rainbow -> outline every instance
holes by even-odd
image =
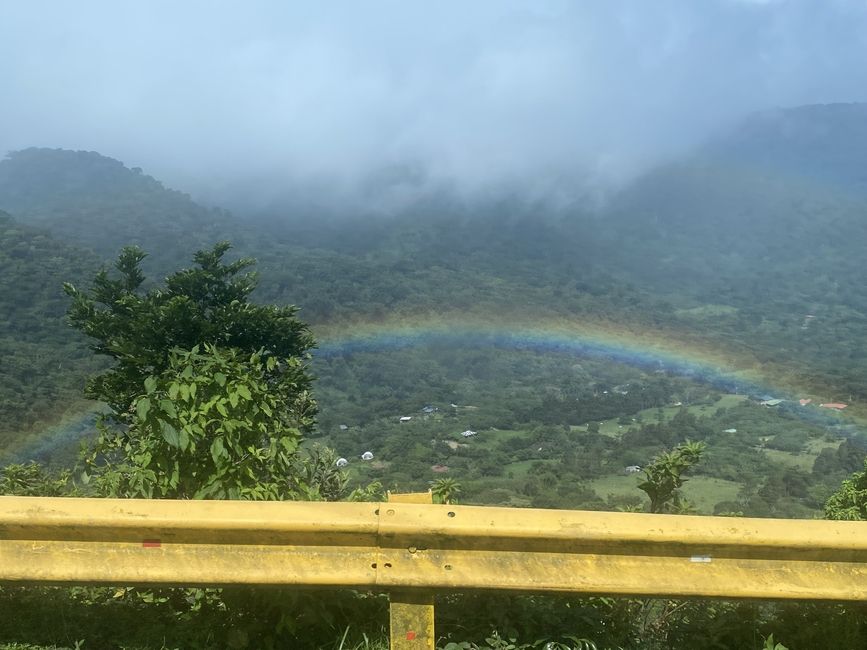
[[[500,319],[450,319],[439,315],[429,319],[394,322],[357,322],[349,326],[313,328],[319,342],[315,356],[331,356],[361,351],[393,350],[433,344],[452,344],[461,346],[532,350],[585,357],[602,358],[629,365],[661,370],[706,382],[727,391],[759,396],[770,393],[791,398],[797,389],[773,382],[755,362],[651,332],[638,332],[609,324],[572,322],[550,319],[543,323],[505,323]]]
[[[320,343],[314,356],[332,357],[357,352],[374,352],[444,344],[464,347],[525,349],[558,354],[605,359],[649,370],[660,370],[710,385],[722,391],[758,399],[780,398],[786,401],[780,409],[808,422],[850,436],[863,423],[851,413],[844,415],[815,406],[825,400],[796,381],[790,381],[774,368],[769,369],[749,356],[715,349],[689,338],[657,331],[637,330],[606,322],[583,322],[548,317],[538,322],[505,318],[455,317],[441,313],[392,321],[360,321],[339,327],[330,326],[313,329]],[[798,399],[812,397],[813,403],[806,406],[799,404]]]
[[[723,351],[671,333],[632,329],[622,325],[596,321],[583,322],[552,317],[532,321],[498,315],[491,317],[439,314],[404,317],[399,320],[360,321],[312,327],[319,344],[313,357],[330,357],[359,352],[376,352],[439,344],[485,348],[522,349],[558,354],[605,359],[650,370],[661,370],[708,384],[722,391],[758,398],[775,397],[789,400],[786,410],[811,423],[841,431],[853,426],[850,418],[813,406],[801,407],[797,398],[809,396],[817,403],[823,398],[808,393],[795,383],[782,380],[750,357]],[[50,456],[52,450],[93,431],[94,411],[88,410],[69,415],[61,422],[4,451],[5,458],[20,460]]]

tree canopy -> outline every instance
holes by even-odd
[[[863,471],[853,473],[828,500],[825,507],[825,514],[828,519],[845,520],[867,520],[867,461],[865,461]]]
[[[680,512],[686,509],[679,490],[687,479],[683,475],[699,462],[706,448],[706,444],[702,442],[695,442],[687,440],[675,447],[672,451],[662,453],[655,457],[643,470],[646,480],[639,484],[638,488],[646,493],[650,499],[650,509],[651,513],[672,512]]]
[[[88,293],[67,284],[65,288],[73,300],[69,313],[70,323],[95,340],[92,349],[115,360],[114,366],[88,382],[87,395],[105,402],[112,408],[108,422],[102,422],[97,443],[84,455],[87,481],[95,477],[98,492],[110,496],[181,498],[233,498],[254,499],[317,498],[315,487],[297,478],[303,474],[297,452],[302,437],[315,423],[316,405],[310,393],[311,378],[307,364],[314,341],[305,324],[297,319],[295,306],[254,305],[247,300],[255,284],[255,275],[246,271],[254,261],[245,258],[226,264],[222,258],[231,246],[225,242],[193,256],[198,267],[178,271],[166,279],[164,288],[141,289],[145,281],[140,265],[145,253],[135,247],[125,248],[116,263],[117,278],[103,270],[98,272]]]
[[[256,274],[247,271],[255,262],[248,257],[224,264],[223,257],[232,245],[222,241],[210,250],[194,253],[195,267],[178,271],[166,278],[164,288],[155,287],[142,292],[145,279],[140,266],[146,254],[136,246],[124,248],[115,264],[116,277],[103,268],[96,274],[90,291],[82,291],[67,282],[63,287],[73,301],[68,313],[69,323],[96,341],[90,347],[99,354],[109,356],[117,362],[112,368],[88,381],[87,396],[108,403],[121,418],[141,392],[144,378],[168,370],[173,349],[190,350],[195,346],[207,344],[222,348],[230,348],[251,354],[260,350],[263,359],[288,357],[304,359],[315,344],[307,326],[296,318],[297,308],[293,306],[258,305],[249,302],[249,297],[256,285]],[[296,377],[299,393],[308,390],[311,378],[303,369]],[[310,413],[312,404],[303,410]]]

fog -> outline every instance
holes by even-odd
[[[261,206],[290,195],[351,210],[363,206],[399,206],[419,194],[447,190],[463,196],[489,195],[503,189],[568,200],[616,187],[655,162],[678,154],[749,112],[783,106],[867,100],[867,3],[862,0],[771,1],[741,0],[674,1],[380,2],[287,3],[279,1],[217,2],[57,2],[0,0],[0,151],[39,146],[93,150],[118,158],[208,202]]]

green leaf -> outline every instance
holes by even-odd
[[[137,415],[141,421],[145,421],[149,412],[151,408],[151,402],[149,398],[145,397],[140,399],[137,403],[136,407]]]
[[[174,419],[177,418],[177,413],[174,404],[171,400],[166,399],[162,399],[159,403],[160,409],[169,416]]]
[[[222,400],[217,402],[215,406],[216,406],[217,411],[224,417],[228,417],[228,412],[223,401]]]
[[[189,447],[190,443],[190,439],[189,432],[187,427],[183,427],[178,433],[178,446],[181,450],[185,450]]]
[[[160,421],[161,434],[164,440],[170,445],[177,448],[179,445],[179,434],[177,429],[169,423],[164,421]]]
[[[222,458],[226,455],[225,450],[223,438],[221,436],[217,436],[213,441],[210,448],[210,452],[213,460],[215,464],[219,465]]]
[[[220,372],[216,372],[213,377],[216,383],[221,387],[225,385],[226,381],[226,375]]]
[[[238,391],[231,391],[228,395],[229,402],[233,408],[237,407],[239,402]]]
[[[191,383],[189,387],[189,391],[191,398],[195,399],[197,391],[197,385],[195,382]]]
[[[237,391],[243,398],[247,400],[251,400],[252,398],[251,394],[248,388],[244,385],[237,386]]]
[[[179,390],[179,385],[175,382],[170,384],[168,391],[169,398],[173,400],[177,399]]]
[[[146,378],[144,382],[145,392],[150,395],[155,392],[157,384],[156,379],[151,376]]]

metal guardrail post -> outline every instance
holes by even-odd
[[[390,650],[435,650],[434,615],[434,599],[430,593],[402,591],[393,591],[389,594],[390,604]],[[432,495],[429,490],[427,493],[388,494],[388,501],[396,503],[411,503],[432,504]]]

